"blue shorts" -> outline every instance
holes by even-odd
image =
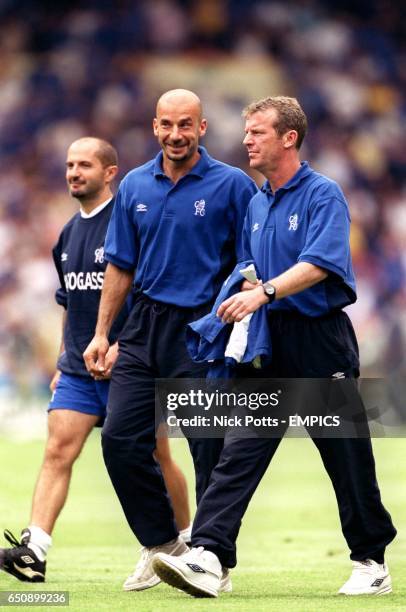
[[[48,411],[56,409],[66,409],[97,416],[104,420],[106,409],[109,387],[109,381],[96,381],[90,378],[67,374],[62,372],[48,407]]]

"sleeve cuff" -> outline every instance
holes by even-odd
[[[136,266],[134,264],[120,259],[107,253],[105,253],[105,260],[111,263],[117,267],[127,270],[134,270]]]
[[[55,292],[55,299],[58,305],[59,305],[67,309],[67,296],[65,291],[61,288]]]
[[[298,262],[306,262],[317,266],[326,270],[334,273],[339,276],[343,280],[345,281],[346,275],[344,270],[336,266],[330,262],[324,260],[310,255],[302,255],[298,258]]]

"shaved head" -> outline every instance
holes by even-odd
[[[108,141],[95,137],[84,137],[75,141],[70,145],[69,149],[74,148],[85,148],[93,151],[94,155],[99,159],[103,167],[112,166],[118,166],[118,157],[117,152],[113,146]]]
[[[200,121],[202,118],[202,105],[198,96],[192,91],[184,89],[174,89],[168,91],[161,95],[161,96],[158,100],[156,108],[156,114],[158,117],[162,110],[170,107],[175,108],[181,106],[185,106],[190,108],[194,108],[197,112],[197,116]]]
[[[196,163],[200,156],[198,149],[199,140],[206,132],[207,122],[202,116],[202,105],[200,99],[194,92],[184,89],[173,89],[160,96],[156,108],[156,116],[153,121],[154,133],[158,140],[163,152],[165,171],[170,171],[170,168],[177,167],[177,172],[186,172]]]
[[[68,149],[66,165],[66,179],[71,196],[78,199],[84,209],[90,210],[111,196],[110,184],[118,172],[118,157],[115,148],[107,141],[94,137],[83,137],[73,142]]]

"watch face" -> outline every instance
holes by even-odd
[[[273,285],[266,283],[265,282],[264,287],[265,291],[267,295],[271,296],[275,293],[275,289]]]

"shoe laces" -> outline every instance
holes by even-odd
[[[10,530],[6,529],[5,531],[4,529],[4,536],[5,538],[14,548],[17,547],[21,546],[21,544]]]
[[[190,549],[189,554],[191,554],[194,556],[200,556],[205,552],[205,548],[202,546],[198,546],[200,547],[192,547],[194,548]]]
[[[146,547],[143,547],[138,551],[141,552],[141,556],[137,563],[135,567],[134,574],[135,575],[142,573],[150,559],[153,553],[154,549]]]
[[[354,571],[359,574],[371,574],[374,570],[378,569],[379,566],[377,567],[372,564],[369,559],[365,559],[367,560],[359,561],[354,561],[353,564],[353,571]]]

